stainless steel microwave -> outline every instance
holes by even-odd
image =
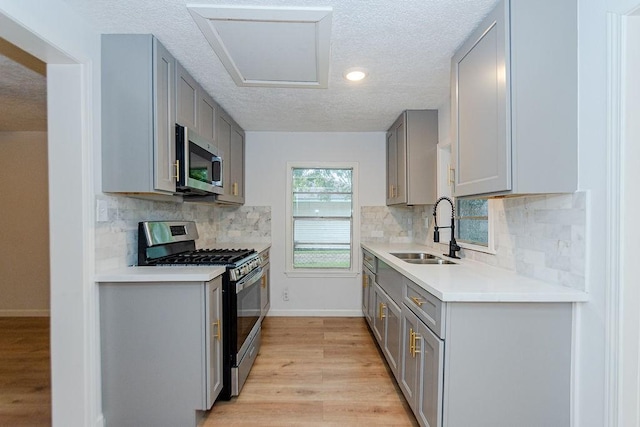
[[[222,176],[223,161],[213,143],[201,137],[194,131],[180,125],[176,124],[176,155],[177,181],[176,190],[186,195],[191,194],[196,195],[223,194],[223,181]]]

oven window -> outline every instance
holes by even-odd
[[[257,281],[237,294],[237,351],[240,351],[241,348],[252,329],[259,319],[261,311],[260,293],[260,281]]]

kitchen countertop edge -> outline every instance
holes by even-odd
[[[102,272],[95,275],[95,281],[100,283],[149,282],[194,282],[209,281],[225,273],[225,266],[131,266]]]
[[[447,302],[588,302],[588,293],[561,285],[549,283],[519,275],[512,271],[491,266],[471,260],[452,260],[458,265],[430,265],[410,264],[390,254],[394,252],[425,252],[447,259],[433,248],[416,244],[361,243],[361,247],[368,251],[410,280],[439,299]]]

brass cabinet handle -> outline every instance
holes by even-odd
[[[266,276],[262,276],[261,279],[261,286],[262,288],[266,288]]]
[[[420,353],[420,352],[417,347],[416,340],[420,340],[422,339],[411,327],[410,330],[410,338],[409,351],[412,357],[415,358],[416,354]]]
[[[449,163],[448,168],[448,184],[451,185],[455,183],[455,168],[453,168]]]
[[[221,330],[220,319],[216,320],[218,321],[212,323],[212,327],[215,327],[216,329],[216,335],[213,337],[216,338],[219,342],[221,339]]]
[[[381,320],[385,318],[384,311],[386,307],[384,303],[380,303],[379,306],[379,319]]]
[[[421,300],[417,297],[410,297],[411,300],[419,307],[421,307],[424,303],[425,302]]]
[[[368,275],[364,274],[366,275],[363,275],[363,288],[366,288],[368,285],[368,277],[369,279]]]
[[[234,182],[232,188],[232,194],[233,196],[237,196],[238,194],[238,183],[236,182]]]
[[[409,344],[409,352],[413,358],[414,356],[415,358],[415,334],[412,328],[410,328],[409,339],[410,337]]]
[[[176,170],[176,174],[175,177],[176,181],[179,181],[180,173],[180,164],[179,160],[176,160],[175,165]]]

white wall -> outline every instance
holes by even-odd
[[[0,237],[0,271],[2,275],[0,282],[0,316],[49,316],[49,242],[47,132],[0,132],[0,181],[4,184],[0,185]],[[29,191],[24,191],[27,184]]]
[[[271,315],[347,315],[356,316],[361,315],[361,296],[360,277],[350,278],[293,278],[285,276],[285,213],[287,162],[296,161],[359,162],[359,198],[361,206],[381,206],[385,204],[385,133],[304,133],[246,132],[246,206],[270,206],[272,218],[271,278]],[[289,302],[282,301],[283,288],[288,288]]]
[[[96,337],[97,293],[93,279],[94,269],[93,212],[94,197],[94,147],[99,147],[100,135],[100,36],[64,2],[59,0],[37,1],[0,0],[0,36],[47,63],[48,113],[50,257],[51,276],[51,346],[52,380],[52,420],[54,426],[81,427],[100,425],[100,384]]]

